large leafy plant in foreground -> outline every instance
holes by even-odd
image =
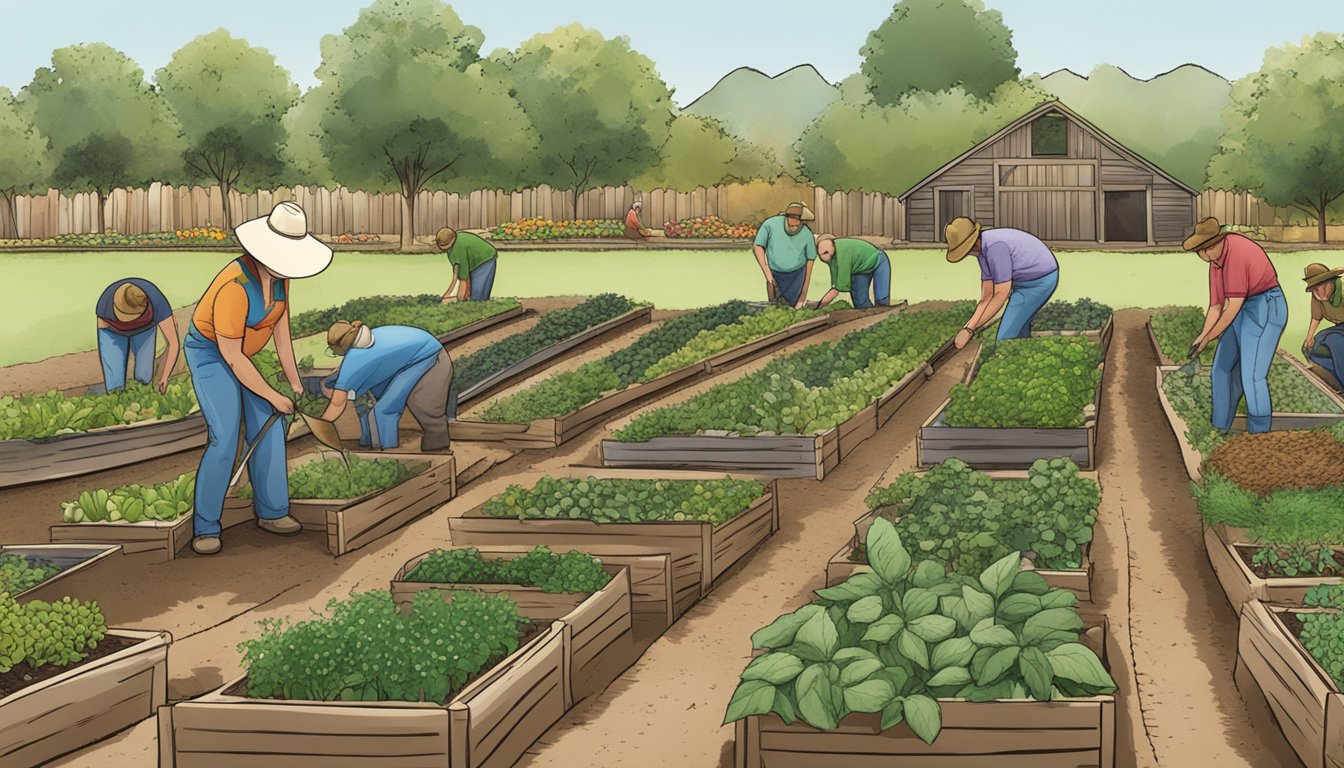
[[[817,591],[819,599],[752,634],[753,648],[767,651],[748,664],[728,705],[725,723],[772,712],[788,724],[800,719],[818,729],[833,730],[850,713],[880,713],[883,730],[904,722],[926,743],[932,743],[941,730],[940,697],[979,701],[1032,698],[1041,701],[1114,692],[1115,684],[1093,651],[1078,641],[1084,625],[1076,610],[1077,599],[1068,591],[1049,588],[1039,573],[1019,570],[1020,553],[1012,553],[974,577],[947,573],[943,565],[929,561],[914,564],[891,522],[878,518],[867,533],[866,544],[873,573],[858,573],[842,584]]]

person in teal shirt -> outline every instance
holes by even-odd
[[[788,306],[801,308],[806,299],[811,273],[817,252],[813,234],[804,222],[814,220],[814,214],[800,201],[788,205],[785,211],[764,221],[760,226],[754,242],[754,252],[765,279],[768,300],[785,302]]]
[[[474,234],[465,232],[459,233],[447,226],[437,231],[435,241],[437,246],[445,251],[453,268],[453,280],[443,297],[444,303],[453,300],[454,289],[458,288],[457,301],[482,301],[490,299],[496,271],[497,251],[489,242]]]
[[[819,258],[828,265],[831,278],[831,288],[818,303],[818,308],[830,304],[842,292],[850,292],[853,307],[864,309],[877,305],[888,306],[890,302],[890,263],[886,254],[871,243],[857,238],[836,238],[831,235],[819,235],[816,244]],[[872,300],[868,299],[871,287]]]

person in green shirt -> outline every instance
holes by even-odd
[[[758,229],[753,248],[757,261],[766,281],[767,297],[769,301],[780,301],[792,307],[801,308],[807,296],[811,273],[817,253],[813,234],[804,222],[814,220],[814,214],[800,201],[788,205],[785,211],[764,221]]]
[[[853,307],[863,309],[870,308],[875,304],[879,306],[888,306],[890,302],[890,263],[886,254],[871,243],[857,238],[837,238],[828,234],[817,236],[816,245],[818,256],[829,268],[831,279],[831,288],[818,303],[818,308],[828,305],[842,292],[850,293]],[[869,296],[870,288],[872,295],[871,302]]]
[[[457,290],[456,299],[462,301],[476,300],[483,301],[491,297],[497,262],[497,251],[489,242],[474,234],[466,232],[459,233],[447,226],[438,230],[435,240],[437,246],[446,253],[453,268],[453,280],[443,297],[444,303],[453,300],[453,292]]]
[[[1307,266],[1304,271],[1305,288],[1311,295],[1311,318],[1307,335],[1302,348],[1309,360],[1323,368],[1335,378],[1332,383],[1337,390],[1344,381],[1344,291],[1341,286],[1340,276],[1344,274],[1344,269],[1330,269],[1322,264],[1314,263]],[[1318,333],[1318,328],[1322,319],[1334,324]]]

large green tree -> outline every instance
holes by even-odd
[[[574,24],[528,39],[516,51],[503,54],[498,60],[509,70],[516,97],[537,130],[540,147],[532,173],[535,179],[572,192],[572,212],[577,215],[577,197],[585,191],[599,186],[625,184],[654,167],[669,136],[673,113],[670,89],[659,76],[651,59],[631,49],[628,38],[605,39],[599,32]]]
[[[18,99],[38,129],[50,142],[54,167],[51,183],[66,192],[91,191],[97,194],[97,226],[100,233],[105,231],[105,199],[112,189],[144,185],[155,180],[171,181],[180,169],[183,147],[177,122],[161,93],[145,80],[143,69],[123,53],[104,44],[74,45],[53,51],[51,67],[38,68],[31,83],[22,90]]]
[[[322,83],[307,95],[323,104],[319,140],[337,181],[349,187],[373,191],[397,191],[403,198],[400,240],[402,249],[414,248],[415,198],[422,189],[444,187],[467,176],[476,182],[504,183],[517,177],[513,165],[533,152],[526,118],[502,81],[486,72],[480,62],[481,30],[464,24],[452,8],[438,0],[374,0],[342,34],[323,37],[322,62],[316,73]]]
[[[335,179],[329,162],[323,150],[321,122],[326,106],[323,100],[326,93],[317,89],[313,89],[304,94],[283,118],[286,141],[280,155],[286,166],[285,178],[287,184],[326,187],[335,186]]]
[[[19,108],[9,89],[0,88],[0,208],[0,238],[18,238],[15,194],[33,191],[45,187],[50,172],[46,139]]]
[[[1251,193],[1272,205],[1294,207],[1317,219],[1319,242],[1326,242],[1327,212],[1332,202],[1344,195],[1344,142],[1339,131],[1344,122],[1344,35],[1320,34],[1299,44],[1267,50],[1262,68],[1233,84],[1232,100],[1222,114],[1228,127],[1208,168],[1211,185]]]
[[[685,190],[756,178],[777,178],[782,171],[768,152],[729,135],[716,119],[681,113],[672,122],[669,138],[659,151],[660,159],[658,164],[633,180],[633,185],[642,188],[665,188]]]
[[[156,73],[157,82],[180,123],[187,148],[183,157],[189,175],[195,180],[218,185],[225,202],[223,227],[231,230],[234,224],[228,200],[232,190],[248,193],[279,180],[284,167],[280,152],[285,143],[284,115],[298,98],[298,90],[288,71],[278,65],[272,54],[220,29],[198,37],[174,53],[169,63]]]
[[[998,11],[986,10],[981,0],[900,0],[891,14],[868,38],[860,52],[863,57],[861,71],[877,104],[891,107],[913,91],[937,91],[957,87],[976,97],[985,98],[1001,85],[1018,77],[1017,53],[1012,43],[1012,36]]]

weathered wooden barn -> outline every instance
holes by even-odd
[[[945,225],[958,216],[970,216],[984,227],[1015,227],[1054,243],[1178,244],[1193,228],[1197,192],[1119,143],[1057,101],[1045,103],[934,172],[899,197],[905,209],[905,240],[915,242],[943,242]]]

